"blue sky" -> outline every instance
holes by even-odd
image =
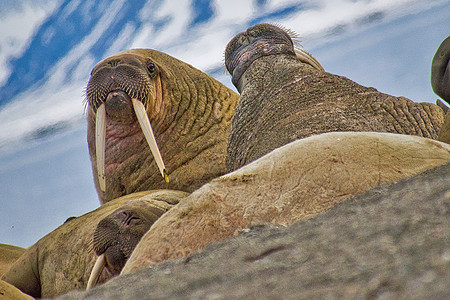
[[[86,15],[88,1],[17,1],[0,9],[3,16],[0,20],[0,55],[2,92],[8,89],[10,96],[5,98],[0,106],[0,204],[0,242],[27,247],[64,222],[68,217],[80,215],[98,207],[87,149],[83,93],[92,66],[102,58],[124,49],[137,47],[152,48],[168,53],[208,73],[231,88],[231,82],[223,67],[223,53],[226,43],[237,33],[256,23],[265,22],[280,24],[297,32],[304,48],[317,58],[328,72],[345,76],[359,83],[396,96],[405,96],[417,102],[425,101],[434,102],[437,98],[432,92],[429,81],[431,60],[438,46],[449,34],[450,5],[449,1],[379,0],[360,1],[342,0],[299,1],[150,1],[140,6],[129,5],[134,1],[93,1],[98,5],[95,18]],[[15,22],[19,16],[30,24],[21,27]]]

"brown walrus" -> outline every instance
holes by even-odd
[[[152,224],[158,218],[188,194],[186,192],[161,190],[142,192],[115,199],[84,215],[67,221],[62,225],[41,239],[27,250],[11,267],[8,272],[3,275],[2,279],[18,288],[23,292],[35,297],[53,297],[75,289],[82,289],[86,288],[91,272],[98,255],[104,255],[105,263],[95,279],[100,284],[118,273],[139,240]]]
[[[124,267],[121,274],[127,274],[154,263],[186,256],[203,248],[211,242],[225,239],[250,226],[264,224],[289,225],[297,221],[304,220],[328,209],[354,195],[361,193],[370,188],[385,183],[395,182],[403,178],[412,176],[450,161],[450,145],[426,138],[399,134],[367,132],[331,132],[300,139],[281,147],[237,170],[213,180],[192,193],[158,220],[142,238]]]
[[[444,119],[444,112],[442,108],[430,103],[416,103],[404,97],[396,97],[378,92],[376,89],[362,86],[344,77],[331,74],[323,71],[319,63],[305,51],[294,48],[293,40],[287,31],[277,26],[266,24],[260,24],[251,27],[245,32],[239,34],[230,41],[225,50],[225,62],[227,69],[232,76],[232,81],[241,95],[233,118],[227,153],[227,170],[234,170],[291,141],[320,133],[336,131],[358,131],[387,132],[421,136],[436,139]]]
[[[27,250],[24,248],[7,244],[0,244],[0,276],[1,276],[7,271],[8,271],[11,265]]]
[[[118,53],[98,63],[92,71],[86,92],[88,107],[88,141],[96,188],[97,188],[101,204],[124,195],[139,191],[163,188],[192,191],[213,178],[223,175],[226,171],[225,163],[226,147],[232,115],[238,99],[238,95],[211,77],[189,65],[166,54],[154,50],[144,49],[135,49]]]
[[[433,91],[448,103],[450,104],[450,35],[442,42],[435,54],[433,58],[431,70],[431,82]],[[444,104],[443,107],[446,112],[445,122],[439,134],[438,140],[450,143],[450,110]]]

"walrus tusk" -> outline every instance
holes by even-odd
[[[97,259],[91,272],[87,285],[86,290],[88,290],[95,286],[106,264],[105,254],[101,254]]]
[[[160,171],[165,181],[168,183],[169,179],[165,169],[165,166],[162,158],[155,138],[144,106],[142,102],[137,99],[133,98],[132,97],[132,101],[135,112],[140,125],[148,144],[149,144],[152,153],[154,157]]]
[[[97,170],[99,183],[101,191],[104,192],[106,191],[105,172],[105,145],[106,127],[105,122],[106,124],[106,120],[105,105],[103,104],[97,109],[96,118],[96,150]]]
[[[301,48],[295,47],[295,51],[297,58],[301,61],[309,64],[313,67],[320,71],[324,71],[324,69],[318,61],[310,54]]]

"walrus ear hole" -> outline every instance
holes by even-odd
[[[150,74],[151,75],[153,76],[157,74],[157,68],[156,64],[151,61],[147,62],[147,68]]]

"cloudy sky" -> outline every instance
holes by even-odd
[[[0,100],[0,202],[0,242],[27,247],[64,222],[66,218],[86,213],[99,205],[93,183],[90,163],[87,151],[83,93],[92,66],[101,59],[121,50],[140,47],[160,50],[195,66],[233,88],[223,66],[223,52],[228,41],[237,33],[256,23],[268,22],[282,25],[295,31],[300,37],[302,46],[320,61],[326,71],[345,76],[359,83],[396,96],[405,96],[417,102],[437,100],[429,84],[431,60],[438,46],[449,35],[450,3],[444,0],[419,1],[413,0],[387,0],[247,1],[243,0],[227,1],[75,1],[11,1],[0,1],[0,84],[3,96]]]

